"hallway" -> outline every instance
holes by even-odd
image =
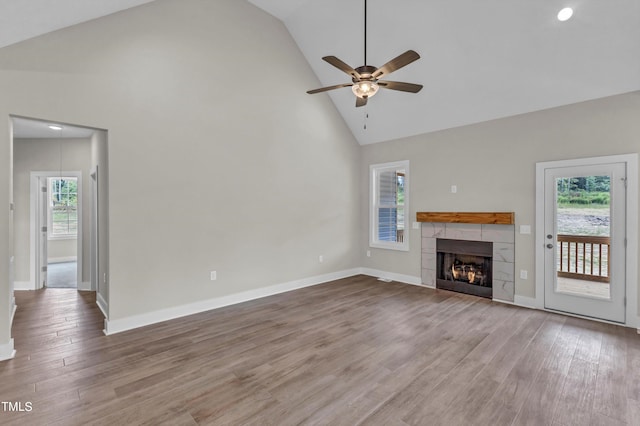
[[[49,263],[47,267],[47,288],[77,288],[77,262],[62,262],[60,263]]]
[[[22,360],[27,359],[31,361],[44,358],[60,358],[77,350],[78,343],[94,337],[103,336],[103,315],[95,303],[95,292],[79,292],[74,289],[59,289],[55,288],[32,291],[16,291],[16,298],[17,309],[13,323],[12,332],[18,353],[16,360]]]

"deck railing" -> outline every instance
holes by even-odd
[[[609,282],[610,270],[610,237],[594,236],[557,235],[558,247],[558,276],[562,277],[607,283]]]

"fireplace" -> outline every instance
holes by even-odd
[[[437,271],[438,257],[436,248],[438,239],[471,241],[476,242],[486,242],[492,244],[493,252],[470,253],[477,256],[485,257],[492,256],[490,267],[491,277],[492,299],[513,302],[515,290],[515,227],[512,213],[509,220],[502,220],[500,214],[492,219],[492,223],[487,223],[486,213],[455,213],[451,214],[437,213],[437,217],[431,217],[432,213],[427,212],[419,213],[417,219],[422,220],[421,233],[422,238],[421,269],[421,278],[422,284],[428,287],[437,288]],[[462,260],[461,263],[485,264],[483,262]],[[481,222],[469,223],[475,221],[476,217],[482,218]],[[475,285],[471,290],[478,290],[481,286]],[[455,251],[446,250],[454,254]],[[490,293],[485,289],[484,293]]]
[[[493,242],[446,239],[437,238],[436,243],[436,288],[460,292],[488,298],[492,298],[493,276],[492,266]]]

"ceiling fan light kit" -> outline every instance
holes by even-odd
[[[374,81],[362,81],[355,83],[352,87],[352,91],[357,97],[362,98],[369,98],[375,95],[379,89],[379,85]]]
[[[340,84],[307,91],[310,94],[314,94],[345,87],[351,87],[353,92],[356,97],[356,107],[360,107],[366,105],[368,99],[376,94],[379,88],[415,93],[419,92],[423,86],[419,84],[381,80],[381,78],[415,61],[420,58],[419,54],[411,49],[407,51],[388,62],[379,68],[370,65],[366,65],[367,41],[367,0],[364,0],[364,65],[354,69],[343,61],[334,56],[325,56],[322,59],[340,70],[351,76],[352,83]]]

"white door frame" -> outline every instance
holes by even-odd
[[[99,212],[98,207],[98,167],[97,165],[90,171],[91,185],[91,190],[92,204],[91,209],[90,246],[90,278],[91,290],[99,293],[100,286],[98,276],[99,278],[99,240],[98,217]]]
[[[44,288],[48,282],[48,234],[49,236],[48,224],[49,206],[48,208],[49,190],[48,181],[46,177],[38,177],[37,200],[36,208],[37,212],[36,219],[34,226],[37,236],[36,259],[35,280],[35,289]]]
[[[544,310],[544,304],[545,238],[545,204],[544,200],[545,174],[545,169],[552,168],[593,165],[607,163],[625,163],[627,170],[626,236],[627,240],[625,269],[626,283],[626,316],[624,325],[631,327],[640,327],[640,318],[638,314],[638,196],[639,187],[638,183],[638,154],[625,154],[619,155],[536,163],[536,221],[535,244],[536,307]]]
[[[39,233],[39,228],[48,224],[41,224],[38,216],[40,200],[40,187],[39,183],[42,178],[66,176],[78,178],[77,184],[78,192],[78,218],[77,255],[77,289],[81,289],[82,281],[82,241],[83,237],[82,222],[83,199],[82,178],[82,171],[32,171],[30,174],[30,259],[30,285],[31,289],[36,290],[42,288],[42,284],[38,282],[38,273],[37,268],[40,266],[38,261]]]

